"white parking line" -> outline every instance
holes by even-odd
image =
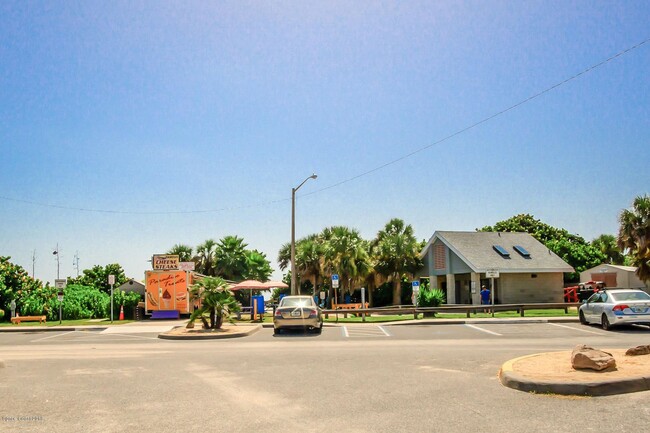
[[[469,327],[476,330],[491,334],[497,336],[502,336],[504,335],[488,330],[484,329],[474,325],[469,324],[465,324],[465,326]]]
[[[582,332],[594,334],[603,336],[604,335],[609,335],[606,333],[602,332],[598,332],[586,329],[578,328],[573,327],[554,323],[547,323],[550,325],[564,328],[574,330],[580,331]]]
[[[377,327],[388,337],[392,336],[391,335],[384,327],[378,325]]]
[[[31,341],[33,344],[33,342],[37,342],[49,339],[58,337],[72,333],[77,332],[74,330],[72,331],[70,331],[59,334],[52,335]]]
[[[349,333],[347,327],[345,326],[342,328],[343,330],[344,335],[346,338],[349,337]]]

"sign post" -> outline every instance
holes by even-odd
[[[109,275],[108,278],[108,283],[110,284],[111,288],[110,300],[111,304],[111,323],[113,323],[114,314],[113,299],[113,287],[115,283],[115,275]]]
[[[60,325],[62,322],[62,304],[64,297],[64,290],[67,285],[67,279],[55,279],[55,286],[58,290],[59,312],[59,317]]]
[[[420,281],[412,281],[412,304],[416,307],[418,303],[417,301],[420,288]]]
[[[499,278],[499,271],[496,269],[490,269],[486,271],[486,278],[490,278],[491,284],[490,290],[492,318],[493,317],[495,316],[494,307],[494,289],[495,291],[494,280],[495,278]]]
[[[337,274],[333,274],[331,278],[332,280],[332,288],[334,289],[335,299],[335,303],[338,304],[338,293],[337,289],[339,288],[339,275]]]
[[[10,304],[11,314],[11,318],[15,317],[16,303],[14,299],[13,298]]]
[[[365,287],[362,287],[361,290],[361,303],[362,301],[361,308],[364,309],[365,309]],[[365,312],[361,314],[362,318],[362,321],[365,322],[366,320],[366,316]]]

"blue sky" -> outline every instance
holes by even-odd
[[[204,2],[56,2],[2,1],[0,7],[0,252],[32,272],[32,251],[36,250],[36,278],[53,281],[57,268],[52,252],[58,243],[61,253],[61,277],[74,275],[72,260],[78,250],[81,270],[97,264],[121,263],[130,277],[142,279],[151,254],[164,252],[177,242],[194,246],[208,239],[238,234],[252,247],[266,253],[280,277],[275,260],[279,247],[290,240],[291,189],[314,172],[319,177],[301,187],[297,204],[297,237],[334,225],[349,225],[370,239],[391,217],[400,217],[413,226],[419,239],[428,239],[435,230],[472,230],[523,212],[549,223],[591,239],[603,233],[617,233],[617,214],[650,186],[650,42],[645,44],[549,92],[472,129],[369,174],[355,177],[430,145],[562,81],[650,37],[650,4],[646,2],[549,1],[385,2],[346,1]]]

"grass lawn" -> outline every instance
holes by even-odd
[[[60,325],[58,320],[48,321],[44,324],[44,326],[51,327],[78,326],[83,325],[106,326],[120,325],[135,322],[132,320],[114,320],[113,324],[111,324],[110,319],[81,319],[77,320],[63,320]],[[0,327],[13,327],[15,328],[33,326],[42,326],[37,320],[36,322],[22,322],[19,324],[13,324],[10,322],[0,322]]]

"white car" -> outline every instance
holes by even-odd
[[[582,304],[579,309],[579,319],[582,324],[596,323],[601,325],[603,329],[608,330],[613,326],[625,324],[637,324],[650,325],[650,295],[642,290],[634,289],[606,289],[595,293]]]

